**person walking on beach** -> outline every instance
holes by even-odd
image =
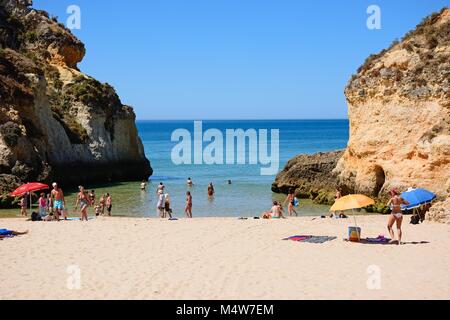
[[[186,200],[185,213],[187,218],[192,218],[192,196],[190,191],[187,191],[186,194]]]
[[[388,201],[387,206],[391,208],[391,214],[388,220],[387,228],[391,237],[390,243],[394,243],[396,242],[394,233],[393,228],[394,223],[396,223],[398,234],[398,238],[397,245],[403,244],[401,243],[402,235],[402,231],[401,227],[402,227],[403,216],[402,212],[401,205],[409,205],[409,202],[400,197],[398,192],[396,189],[392,189],[390,193],[392,198]]]
[[[157,215],[161,218],[165,217],[164,216],[165,203],[165,199],[164,192],[161,190],[159,190],[158,193],[157,210]]]
[[[208,198],[211,199],[214,197],[215,193],[214,187],[212,182],[210,182],[210,185],[209,183],[207,191],[208,195]]]
[[[40,198],[38,200],[39,210],[39,214],[41,217],[42,218],[46,216],[47,202],[45,195],[45,193],[41,193],[40,196]]]
[[[288,194],[283,204],[286,205],[284,204],[288,203],[288,212],[289,216],[293,216],[295,213],[295,216],[298,216],[297,212],[295,210],[295,193],[294,189],[290,189]]]
[[[112,206],[112,198],[110,194],[108,192],[106,195],[105,205],[106,203],[106,209],[108,213],[108,216],[111,216]]]
[[[63,191],[58,185],[55,181],[52,185],[53,186],[53,190],[51,191],[52,201],[55,211],[55,218],[58,222],[60,220],[60,216],[62,215],[65,204],[65,200]],[[66,216],[65,219],[67,218]]]
[[[26,196],[23,196],[21,199],[19,204],[21,209],[21,215],[26,217],[27,215],[27,203]]]
[[[95,190],[93,190],[89,193],[90,205],[94,206],[95,204],[96,195],[95,194]]]
[[[88,221],[87,209],[91,203],[90,197],[86,194],[85,189],[83,186],[79,186],[79,193],[77,194],[77,198],[75,208],[76,211],[78,207],[78,204],[80,204],[80,221],[84,220]]]
[[[164,216],[162,217],[166,218],[168,214],[169,218],[172,218],[172,210],[170,206],[171,204],[170,196],[167,192],[166,194],[164,194],[165,199],[164,206]]]

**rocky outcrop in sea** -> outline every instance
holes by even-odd
[[[147,179],[153,172],[145,153],[135,125],[135,115],[132,108],[123,104],[112,86],[106,83],[102,83],[82,73],[77,66],[85,54],[85,47],[66,27],[49,16],[46,12],[30,8],[31,1],[21,0],[0,0],[0,206],[9,206],[11,199],[5,195],[18,184],[28,181],[46,181],[58,180],[64,185],[98,182]]]

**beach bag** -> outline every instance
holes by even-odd
[[[42,219],[40,215],[38,214],[40,213],[34,212],[31,215],[31,220],[34,221],[42,221]]]
[[[416,214],[412,215],[414,216],[411,216],[410,224],[416,225],[420,223],[420,216]]]

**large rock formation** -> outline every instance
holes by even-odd
[[[343,155],[343,151],[335,151],[337,152],[319,153],[311,155],[299,155],[288,161],[284,169],[277,176],[275,181],[272,186],[272,191],[278,193],[287,193],[291,189],[295,189],[296,196],[302,198],[311,198],[315,203],[330,204],[334,201],[335,190],[337,183],[337,176],[332,172],[341,156]]]
[[[365,63],[351,79],[345,91],[349,107],[350,129],[350,138],[348,147],[335,170],[340,182],[354,192],[363,193],[377,197],[385,196],[388,190],[394,187],[402,189],[413,186],[426,188],[435,192],[442,198],[447,198],[450,186],[450,10],[447,8],[427,18],[399,42],[394,42],[390,48],[368,58]],[[447,205],[445,210],[450,211]]]
[[[426,19],[400,41],[396,41],[387,49],[376,55],[370,56],[348,83],[345,92],[349,106],[350,136],[348,146],[333,172],[329,174],[331,186],[326,187],[310,174],[317,167],[321,168],[323,156],[300,156],[291,160],[275,181],[273,188],[274,192],[285,192],[290,187],[296,188],[299,195],[306,195],[311,188],[316,189],[315,194],[327,192],[336,184],[344,188],[346,192],[367,194],[380,200],[380,204],[384,203],[388,191],[393,187],[403,190],[411,186],[426,188],[437,193],[441,200],[447,198],[447,200],[437,204],[430,210],[429,218],[436,220],[450,220],[449,194],[450,188],[450,10],[446,8],[440,12],[432,15]],[[325,170],[318,169],[318,176],[326,176],[332,162],[326,161]],[[383,205],[377,205],[374,210],[385,212]]]
[[[42,11],[34,10],[29,7],[31,1],[21,0],[0,0],[0,193],[8,192],[21,182],[36,180],[43,181],[60,180],[64,185],[100,181],[145,179],[151,175],[152,169],[144,154],[144,150],[135,125],[135,115],[131,107],[122,104],[114,89],[109,84],[103,84],[79,71],[77,65],[85,55],[84,45],[72,35],[70,31]],[[0,206],[7,204],[3,196]]]

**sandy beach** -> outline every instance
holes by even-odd
[[[352,220],[314,219],[307,217],[275,221],[257,220],[238,220],[234,218],[203,218],[173,221],[139,218],[102,218],[86,223],[75,221],[69,222],[33,223],[18,219],[0,219],[0,228],[31,231],[26,235],[0,241],[0,253],[3,270],[0,274],[0,299],[450,299],[450,276],[448,269],[450,262],[450,225],[429,222],[416,226],[404,224],[404,246],[350,243],[342,240]],[[358,223],[363,229],[362,237],[375,237],[385,232],[385,216],[359,216]],[[293,242],[280,239],[299,234],[322,236],[336,236],[336,240],[320,244]],[[74,274],[79,281],[80,288],[73,285]],[[381,276],[373,279],[374,271]]]

